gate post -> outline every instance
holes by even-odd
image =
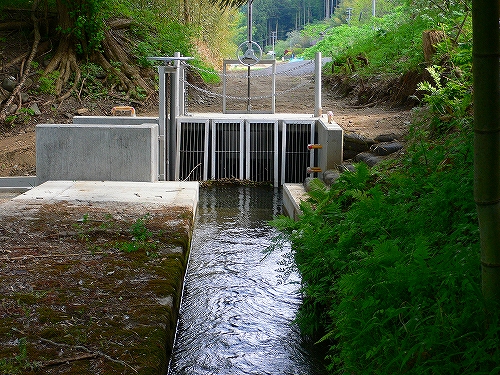
[[[166,133],[167,113],[166,100],[167,102],[166,90],[167,80],[166,65],[158,65],[159,81],[159,152],[158,159],[159,173],[158,180],[163,181],[167,180],[166,169]]]
[[[314,116],[319,118],[322,114],[322,109],[321,96],[322,94],[321,89],[322,81],[321,83],[322,78],[321,74],[322,62],[321,52],[317,52],[315,58],[315,105]]]
[[[184,81],[182,76],[184,69],[181,65],[181,60],[189,60],[193,57],[181,57],[180,52],[175,52],[174,57],[148,57],[149,60],[160,61],[161,65],[158,66],[159,80],[159,152],[158,157],[159,173],[158,180],[174,180],[175,176],[176,140],[176,120],[179,115],[181,110],[184,111]],[[169,106],[167,106],[167,88],[168,84],[170,96]]]

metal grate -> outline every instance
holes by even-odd
[[[279,185],[278,176],[278,121],[263,122],[259,121],[255,121],[246,120],[246,178],[253,181],[260,182],[271,182],[275,187]]]
[[[212,120],[212,179],[238,178],[242,180],[244,171],[243,167],[244,135],[244,121],[224,120]]]
[[[307,145],[314,143],[315,136],[315,121],[296,121],[284,120],[282,126],[282,138],[281,179],[282,183],[302,183],[307,176],[307,168],[314,165],[314,152],[308,150]]]
[[[200,120],[186,121],[184,120],[177,123],[177,151],[175,175],[176,180],[202,181],[208,179],[208,165],[209,121],[207,120]]]

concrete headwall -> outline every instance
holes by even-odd
[[[318,167],[320,167],[323,172],[332,169],[337,169],[339,165],[341,165],[343,161],[343,129],[336,123],[328,123],[326,115],[318,118],[317,125],[318,143],[322,145],[322,149],[319,150],[318,155]]]
[[[36,126],[36,163],[37,185],[49,180],[117,181],[135,181],[152,182],[158,180],[158,124],[154,123],[129,125],[75,124],[41,124]]]

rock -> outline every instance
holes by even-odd
[[[28,88],[32,86],[34,82],[33,81],[31,78],[26,78],[26,79],[24,83],[23,87]]]
[[[27,93],[23,92],[21,94],[21,100],[23,103],[28,102],[29,98],[29,95]]]
[[[374,153],[366,152],[362,152],[355,156],[355,161],[360,162],[365,162],[369,167],[373,167],[374,166],[380,162],[380,158],[373,154]]]
[[[12,115],[15,114],[18,108],[19,107],[15,104],[11,104],[6,110],[6,112],[8,115]]]
[[[403,144],[399,142],[395,141],[391,142],[385,142],[377,144],[371,147],[371,150],[375,155],[380,156],[384,156],[389,155],[402,149],[403,148]]]
[[[69,113],[65,113],[64,116],[69,119],[72,119],[74,117],[73,114]]]
[[[80,108],[75,111],[75,114],[81,116],[89,112],[89,109],[87,108]]]
[[[307,192],[310,191],[310,187],[311,181],[315,178],[311,177],[308,177],[304,180],[303,185],[304,187]]]
[[[99,70],[99,71],[95,73],[95,78],[99,79],[103,79],[107,78],[107,73],[103,70]]]
[[[1,103],[9,98],[10,94],[8,91],[0,87],[0,103]]]
[[[323,180],[327,186],[330,186],[337,181],[341,174],[339,170],[328,170],[323,173]]]
[[[315,177],[307,177],[304,181],[303,185],[304,185],[305,190],[308,192],[314,190],[323,190],[327,187],[325,187],[325,183],[321,180]]]
[[[343,160],[350,160],[354,158],[360,151],[352,150],[348,150],[344,149],[343,152]],[[367,151],[369,150],[364,150]]]
[[[391,133],[387,134],[381,134],[374,138],[374,141],[379,142],[391,142],[397,140],[398,140],[398,136],[394,133]]]
[[[2,88],[10,92],[13,92],[17,84],[17,82],[15,78],[13,77],[7,77],[3,80],[2,84]]]
[[[355,172],[356,170],[355,166],[352,164],[348,163],[344,163],[339,166],[339,170],[341,173],[346,172]]]
[[[37,116],[41,115],[42,114],[37,104],[36,103],[32,103],[34,104],[31,104],[30,109],[32,110],[34,115]]]
[[[372,139],[367,138],[359,134],[352,132],[348,132],[344,134],[343,140],[344,150],[356,151],[361,152],[368,151],[372,145],[376,142]]]

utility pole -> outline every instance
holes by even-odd
[[[346,11],[347,15],[347,19],[346,20],[349,25],[351,20],[352,14],[352,12],[353,8],[347,8]]]
[[[376,0],[372,0],[372,16],[375,17],[376,15]]]

